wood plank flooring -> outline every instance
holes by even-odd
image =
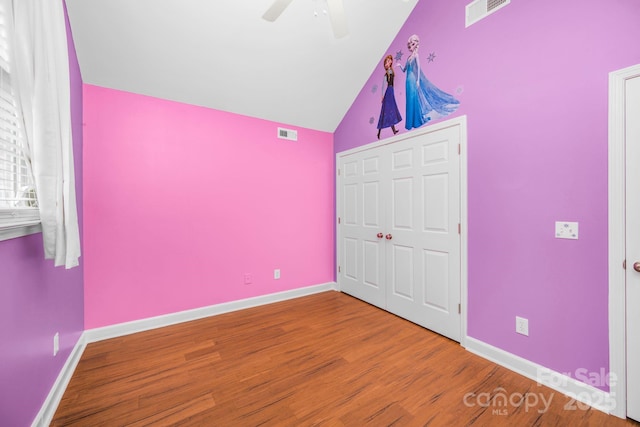
[[[312,426],[467,426],[503,425],[516,426],[639,426],[636,422],[619,419],[570,400],[565,396],[468,352],[457,343],[339,292],[326,292],[319,294],[90,344],[86,348],[55,415],[52,426]]]

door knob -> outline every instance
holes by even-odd
[[[633,267],[636,272],[640,272],[640,262],[635,262],[633,265]]]
[[[388,240],[391,240],[392,239],[392,235],[390,234],[388,234],[384,237]],[[639,266],[640,268],[640,264],[639,262]]]
[[[382,237],[383,239],[383,233],[378,233],[377,236],[377,238],[381,239]]]

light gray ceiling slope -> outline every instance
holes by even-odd
[[[338,40],[333,37],[329,18],[322,13],[324,0],[294,0],[275,23],[260,18],[274,0],[66,0],[73,35],[84,83],[197,105],[306,128],[333,132],[416,4],[418,0],[343,0],[350,35]],[[320,12],[314,17],[314,9]]]

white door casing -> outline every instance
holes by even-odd
[[[339,172],[337,183],[338,246],[337,250],[338,282],[341,290],[463,343],[466,332],[466,157],[466,117],[461,117],[427,127],[423,130],[336,154],[336,162]]]
[[[626,199],[636,188],[640,175],[637,171],[640,160],[637,156],[638,142],[632,144],[626,138],[636,138],[638,115],[627,121],[627,110],[630,102],[635,102],[636,109],[640,99],[631,100],[629,90],[637,87],[635,83],[627,84],[640,78],[640,64],[610,73],[609,78],[609,129],[608,178],[609,212],[608,216],[609,244],[609,325],[610,372],[617,378],[610,386],[610,397],[615,403],[610,412],[614,415],[624,418],[628,415],[634,417],[638,416],[636,388],[640,381],[637,377],[637,364],[633,366],[636,372],[627,372],[627,358],[631,364],[638,360],[637,343],[628,342],[629,335],[633,335],[632,339],[637,340],[637,320],[628,316],[627,304],[638,306],[633,266],[636,254],[628,253],[627,241],[639,241],[640,237],[635,230],[638,226],[632,223],[640,219],[640,212],[632,207],[635,195],[631,195],[631,200]],[[631,331],[626,332],[628,319],[633,323]],[[631,343],[631,352],[636,352],[634,357],[627,355]],[[626,126],[631,122],[635,122],[635,128],[631,129]],[[627,239],[626,233],[636,233]],[[622,267],[626,260],[626,269]],[[634,278],[628,282],[628,276]]]
[[[626,320],[627,416],[636,420],[640,420],[640,76],[626,81],[625,100],[626,183],[625,187],[626,213],[626,251],[627,267],[625,271],[626,293]]]

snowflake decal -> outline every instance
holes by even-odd
[[[374,84],[371,90],[372,93],[376,93],[377,89],[378,89],[378,85],[376,84]]]
[[[373,124],[374,122],[374,117],[370,117],[369,122],[369,124]]]
[[[403,54],[404,53],[400,50],[401,51],[397,51],[395,56],[395,60],[397,61],[401,61]]]
[[[436,56],[435,52],[431,52],[428,57],[428,62],[433,62],[435,60]]]
[[[458,86],[456,90],[456,92],[458,95],[463,93],[464,89],[463,86]]]

